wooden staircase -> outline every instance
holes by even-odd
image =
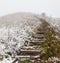
[[[29,42],[30,41],[26,41],[26,44],[21,48],[19,53],[18,53],[16,58],[19,58],[19,60],[23,59],[23,58],[31,60],[33,59],[34,60],[39,60],[40,58],[41,47],[40,44],[45,41],[44,31],[42,29],[41,31],[37,31],[36,34],[35,34],[32,36],[33,40]],[[28,44],[28,45],[27,46],[27,44]],[[13,63],[14,63],[14,62],[13,61]]]
[[[35,33],[32,37],[33,39],[29,42],[30,41],[26,41],[24,46],[21,48],[20,53],[19,53],[17,58],[21,58],[19,60],[23,59],[24,58],[31,60],[32,60],[32,59],[36,61],[36,60],[39,61],[39,63],[40,63],[40,60],[41,60],[40,57],[41,53],[40,55],[42,49],[40,45],[44,43],[42,42],[45,42],[46,38],[44,34],[45,34],[46,29],[49,28],[49,24],[43,19],[43,20],[37,17],[39,20],[40,21],[42,21],[42,27],[41,25],[42,29],[41,30],[39,26],[37,30],[36,31],[36,35]],[[30,63],[34,63],[36,62],[32,62]],[[20,63],[20,62],[19,61],[19,63]]]

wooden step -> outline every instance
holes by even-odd
[[[36,31],[36,34],[44,34],[46,32],[44,31]]]
[[[35,56],[27,55],[21,55],[14,57],[19,59],[20,57],[20,60],[24,58],[32,60],[33,59],[40,59],[40,55],[33,55]]]
[[[32,38],[36,38],[41,39],[45,38],[45,36],[35,36]]]
[[[36,55],[40,53],[40,50],[20,50],[20,55]]]
[[[34,37],[44,36],[44,34],[35,34]]]
[[[16,56],[16,58],[21,58],[19,59],[23,58],[27,58],[32,59],[35,58],[33,59],[40,58],[40,55],[33,56],[27,55],[18,55],[20,56]]]
[[[41,46],[25,46],[20,49],[24,50],[40,50]]]
[[[24,46],[20,49],[32,49],[40,47],[41,46],[36,46],[32,45],[34,46]]]
[[[45,38],[41,39],[37,39],[37,37],[35,40],[35,38],[31,41],[45,41],[46,39]]]
[[[35,34],[31,37],[37,36],[35,37],[44,36],[44,34],[43,34]]]
[[[36,52],[40,52],[40,50],[25,50],[21,49],[20,52],[24,52],[25,54],[25,52],[30,53],[30,52],[35,53]]]
[[[39,40],[30,42],[31,43],[40,43],[44,42],[44,40],[38,41]]]
[[[20,63],[21,59],[26,58],[24,59],[34,60],[39,59],[40,61],[40,55],[33,56],[27,55],[18,55],[20,56],[15,56],[15,58],[12,62],[12,63],[16,63],[18,60],[19,62]]]
[[[42,45],[40,44],[44,42],[31,42],[30,45],[31,46],[36,45],[34,46],[39,46]]]
[[[22,48],[20,49],[27,50],[31,50],[36,48],[38,47],[30,46],[26,46],[25,48],[25,46]]]
[[[28,45],[30,46],[25,46],[22,48],[20,49],[27,50],[36,50],[37,48],[37,50],[41,48],[41,46],[33,46],[35,45],[32,46]]]

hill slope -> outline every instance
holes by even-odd
[[[57,26],[57,23],[56,22],[58,21],[56,21],[54,22],[54,19],[46,16],[42,17],[44,16],[39,16],[34,14],[28,13],[17,13],[9,15],[8,15],[1,17],[0,18],[0,55],[6,55],[7,53],[11,55],[11,53],[13,57],[16,56],[16,51],[17,51],[24,45],[26,40],[30,40],[28,41],[32,40],[32,35],[36,33],[36,29],[40,30],[40,27],[41,29],[43,25],[43,31],[46,27],[46,25],[47,25],[53,29],[55,31],[56,30],[59,32],[58,30],[60,29],[57,27],[55,27],[55,25],[56,23]],[[60,33],[55,32],[57,33],[54,32],[55,36],[60,39],[60,36],[59,34]],[[7,55],[11,58],[8,59],[12,60],[11,56]],[[4,61],[0,63],[4,63],[5,60],[2,60]],[[55,23],[52,26],[52,22]],[[8,61],[7,59],[6,61]],[[11,63],[10,61],[9,63]],[[48,30],[49,32],[49,29]],[[49,33],[48,34],[49,36]]]

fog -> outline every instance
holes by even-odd
[[[60,17],[60,13],[59,15],[60,11],[60,6],[59,8],[60,4],[60,0],[0,0],[0,16],[1,16],[13,13],[20,12],[30,12],[38,14],[42,14],[40,13],[45,12],[47,15],[55,17]]]

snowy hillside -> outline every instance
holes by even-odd
[[[31,34],[34,33],[34,29],[40,25],[42,23],[40,22],[39,21],[37,18],[36,19],[34,14],[26,13],[17,13],[15,14],[9,15],[1,17],[0,20],[0,55],[4,55],[8,52],[12,53],[13,55],[17,53],[16,52],[23,44],[24,46],[25,40],[26,40],[30,38],[31,38]]]
[[[43,14],[39,15],[39,18],[42,18],[46,20],[51,26],[52,27],[58,32],[60,33],[60,18],[56,18],[49,16],[45,15],[47,14],[41,13]]]
[[[42,23],[39,19],[42,18],[46,20],[49,24],[57,30],[60,30],[60,23],[59,25],[60,21],[60,20],[58,20],[53,18],[47,17],[49,16],[44,16],[40,15],[40,16],[34,14],[28,13],[16,13],[14,14],[8,15],[0,17],[0,56],[3,55],[5,56],[7,53],[12,54],[11,56],[9,55],[8,54],[9,57],[7,57],[11,60],[14,60],[10,57],[13,56],[12,57],[16,56],[17,53],[15,52],[17,51],[24,45],[26,40],[31,40],[32,38],[31,37],[33,33],[35,33],[36,28],[40,26]],[[8,63],[13,63],[8,60],[4,58],[2,62],[1,60],[0,63],[5,63],[3,62]]]

